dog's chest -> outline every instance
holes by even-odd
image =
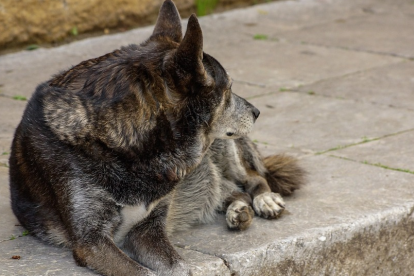
[[[156,204],[151,204],[147,207],[144,203],[136,205],[127,205],[122,208],[120,214],[122,218],[122,222],[114,234],[114,240],[116,244],[120,244],[125,237],[131,229],[133,227],[139,222],[146,218]]]

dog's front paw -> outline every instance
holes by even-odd
[[[285,208],[285,204],[280,194],[271,192],[266,192],[264,193],[259,195],[255,197],[253,201],[253,205],[254,209],[257,214],[258,215],[265,218],[271,219],[279,217]]]
[[[230,204],[227,210],[226,217],[227,224],[230,229],[239,230],[243,230],[249,227],[251,223],[254,216],[254,212],[252,208],[247,204],[244,202],[237,200]]]

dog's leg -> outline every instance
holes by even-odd
[[[158,275],[167,276],[185,276],[192,275],[188,266],[180,255],[178,254],[169,241],[167,237],[165,224],[169,205],[168,200],[163,200],[157,205],[145,219],[141,221],[131,229],[123,241],[122,248],[134,259],[148,267],[156,271]]]
[[[261,176],[256,172],[249,171],[248,174],[249,175],[245,184],[245,188],[248,193],[253,197],[253,207],[257,215],[266,218],[270,219],[279,217],[285,208],[285,204],[280,194],[271,192],[270,188],[265,178]]]
[[[80,181],[74,181],[69,185],[72,189],[70,194],[71,198],[66,200],[74,205],[70,207],[65,206],[65,213],[61,214],[64,219],[66,226],[70,228],[73,256],[76,262],[80,266],[85,266],[95,270],[99,273],[105,275],[128,276],[132,275],[143,276],[155,275],[152,271],[136,262],[118,248],[115,244],[112,237],[113,230],[120,224],[120,217],[119,208],[112,200],[105,197],[105,192],[91,185],[83,185],[89,188],[81,188]]]
[[[235,230],[242,230],[247,229],[250,225],[254,216],[254,212],[252,208],[251,209],[252,201],[250,195],[246,193],[238,191],[234,191],[224,202],[226,213],[226,221],[229,228]]]
[[[78,242],[73,248],[73,256],[79,266],[86,266],[104,275],[110,276],[128,276],[132,275],[143,276],[156,276],[150,270],[142,266],[130,258],[118,248],[110,238],[102,236],[100,237],[95,236],[96,241],[91,243],[90,241],[87,243],[78,241]]]

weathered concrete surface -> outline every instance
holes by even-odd
[[[414,37],[411,30],[414,28],[413,13],[413,3],[409,0],[397,1],[400,3],[399,8],[392,7],[394,1],[388,1],[381,7],[386,9],[377,11],[375,6],[382,6],[377,2],[378,5],[367,6],[362,10],[367,14],[347,19],[341,19],[321,25],[305,27],[299,30],[280,34],[280,36],[287,40],[324,46],[348,49],[358,51],[363,51],[407,57],[414,57],[414,48],[410,46],[414,44]],[[388,20],[383,20],[385,15]],[[359,1],[362,2],[370,2],[368,1]]]
[[[413,110],[414,95],[413,91],[414,83],[414,61],[403,61],[403,62],[376,68],[372,70],[362,70],[356,73],[336,78],[328,79],[298,88],[298,91],[306,93],[311,91],[317,95],[341,98],[377,104],[385,106],[410,109]]]
[[[310,171],[308,184],[291,198],[287,198],[288,212],[277,221],[255,218],[250,230],[243,232],[226,232],[224,219],[216,224],[196,229],[175,237],[174,241],[186,246],[190,249],[218,256],[227,261],[231,271],[240,275],[407,275],[414,269],[413,256],[408,254],[414,250],[414,241],[411,237],[414,220],[412,213],[414,206],[414,190],[412,186],[414,175],[401,173],[326,156],[303,158],[301,162]],[[393,193],[386,192],[393,189]]]
[[[287,200],[287,210],[279,220],[273,221],[255,218],[251,228],[244,232],[228,232],[222,215],[214,224],[197,227],[187,232],[176,235],[173,240],[179,251],[191,264],[196,275],[334,275],[411,275],[414,270],[414,241],[412,237],[414,201],[413,152],[411,148],[414,130],[413,61],[408,58],[413,54],[411,29],[414,23],[414,6],[410,0],[303,0],[278,2],[206,17],[200,20],[204,33],[206,51],[220,60],[234,79],[234,91],[247,98],[261,110],[261,114],[251,135],[264,155],[287,152],[298,157],[309,174],[308,184]],[[23,236],[24,230],[13,216],[9,203],[7,162],[11,140],[24,108],[25,102],[13,100],[14,96],[30,97],[37,84],[48,79],[53,74],[85,59],[95,57],[129,43],[139,43],[148,37],[153,28],[149,27],[118,34],[84,40],[56,48],[17,53],[0,57],[0,275],[95,275],[90,271],[76,266],[68,250],[45,245],[29,236]],[[255,34],[268,35],[265,41],[252,39]],[[10,259],[14,255],[22,256],[20,260]]]
[[[310,150],[315,153],[342,146],[360,142],[367,138],[373,138],[414,128],[414,112],[409,110],[397,109],[349,100],[323,97],[315,95],[303,94],[292,92],[279,92],[270,95],[254,98],[250,100],[253,104],[261,110],[261,116],[251,134],[251,138],[277,146],[285,146]]]
[[[401,59],[390,57],[385,57],[368,53],[358,52],[353,52],[340,49],[330,49],[309,45],[301,45],[275,41],[258,41],[250,39],[239,43],[236,41],[219,48],[212,49],[208,52],[216,57],[224,65],[231,76],[236,80],[241,80],[268,86],[274,87],[277,92],[280,88],[288,88],[310,83],[317,81],[322,76],[329,78],[340,76],[358,71],[396,62],[401,61]],[[238,52],[234,51],[234,47],[240,48]],[[256,47],[261,51],[252,51]],[[244,56],[239,56],[241,51]],[[250,69],[255,67],[255,71]],[[295,58],[295,62],[291,61]]]
[[[335,156],[346,158],[360,162],[366,162],[373,165],[386,166],[392,169],[404,170],[414,172],[414,147],[409,146],[414,140],[414,130],[412,130],[407,132],[396,135],[394,135],[381,139],[342,149],[329,153]]]
[[[19,276],[36,275],[59,276],[77,276],[79,275],[86,276],[99,275],[88,269],[80,267],[75,264],[70,250],[62,248],[53,247],[30,237],[26,236],[2,242],[0,249],[0,276]],[[190,250],[182,249],[178,248],[178,252],[189,261],[189,263],[195,276],[208,276],[221,275],[225,276],[230,275],[228,268],[224,264],[222,259]],[[12,259],[13,256],[19,256],[21,259]]]
[[[1,212],[0,219],[0,253],[2,249],[1,243],[14,237],[17,237],[23,234],[24,228],[20,227],[18,222],[11,210],[10,205],[10,194],[8,182],[8,169],[0,163],[0,208]]]

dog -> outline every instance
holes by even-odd
[[[171,235],[177,232],[189,229],[193,226],[213,222],[218,213],[225,213],[227,226],[232,230],[244,230],[249,227],[255,214],[264,218],[271,219],[279,218],[286,207],[282,196],[289,196],[297,189],[305,183],[306,171],[298,165],[298,161],[294,158],[287,155],[274,155],[262,158],[255,144],[248,137],[242,137],[234,140],[228,139],[216,139],[210,147],[199,166],[184,178],[173,192],[167,220],[167,232]]]
[[[225,211],[229,228],[244,229],[250,225],[253,214],[252,206],[259,215],[270,218],[277,217],[284,208],[282,197],[274,192],[291,193],[301,182],[301,171],[293,159],[276,157],[262,160],[251,141],[247,137],[260,113],[252,104],[232,93],[230,77],[217,60],[204,52],[202,31],[195,14],[189,18],[186,33],[182,35],[180,16],[173,2],[166,0],[162,6],[152,35],[140,45],[130,45],[97,58],[87,60],[39,85],[28,103],[14,136],[10,158],[10,186],[12,210],[20,222],[32,235],[46,242],[70,248],[77,264],[94,270],[102,275],[191,275],[190,268],[169,242],[168,233],[213,220],[215,211]],[[201,211],[191,212],[189,202],[197,205]]]

